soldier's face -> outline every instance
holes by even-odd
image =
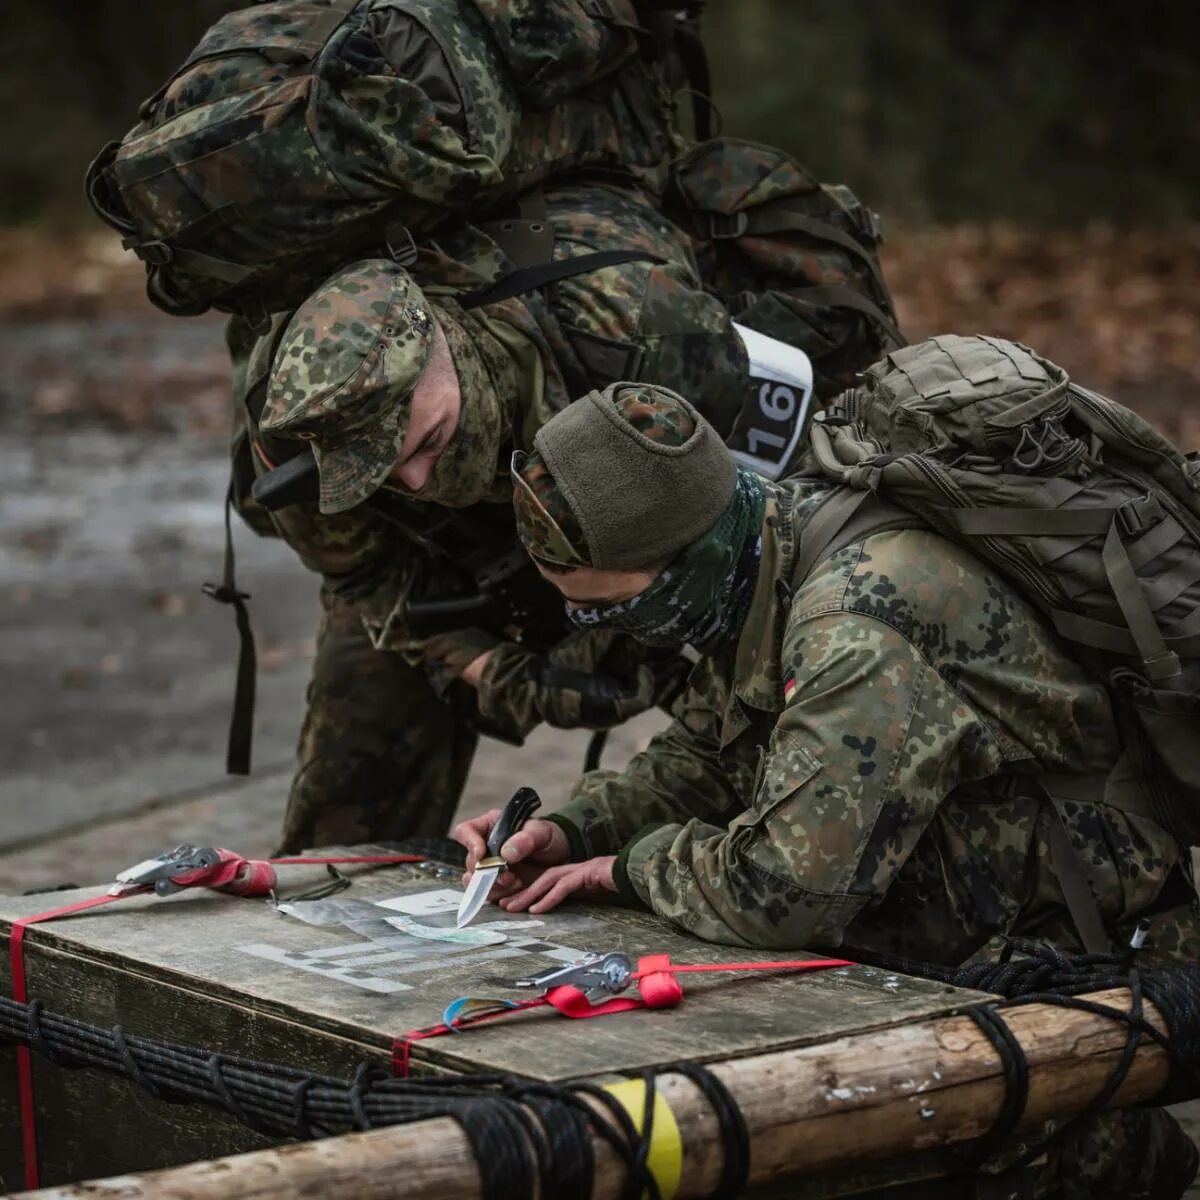
[[[439,324],[434,322],[434,340],[429,360],[412,394],[408,424],[398,460],[388,479],[416,493],[424,486],[443,451],[458,427],[461,404],[461,395],[457,375],[445,336]]]
[[[546,570],[541,563],[534,562],[543,577],[556,587],[566,602],[568,609],[598,607],[629,599],[643,591],[658,577],[659,569],[624,570],[606,570],[589,567],[580,567],[561,572]]]

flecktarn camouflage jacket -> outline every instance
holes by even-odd
[[[1050,859],[1046,835],[1055,812],[1030,781],[1043,771],[1088,774],[1109,769],[1120,749],[1107,694],[1065,652],[1039,616],[1007,583],[960,548],[931,532],[915,529],[878,533],[833,554],[790,592],[793,552],[799,533],[826,494],[827,484],[796,482],[769,487],[762,562],[753,601],[736,643],[698,662],[672,724],[623,770],[586,774],[557,818],[571,837],[574,858],[619,853],[615,878],[626,896],[708,941],[763,947],[857,947],[959,963],[1002,934],[1041,938],[1068,949],[1079,946]],[[1066,807],[1065,820],[1112,937],[1126,942],[1138,914],[1157,910],[1157,950],[1173,955],[1196,943],[1186,852],[1154,821],[1083,801]]]

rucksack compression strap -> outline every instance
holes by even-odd
[[[224,510],[225,544],[222,582],[218,584],[206,583],[201,587],[204,594],[221,603],[233,605],[239,639],[239,649],[234,701],[227,744],[226,772],[230,774],[246,775],[250,773],[252,730],[256,685],[256,649],[246,604],[250,594],[238,590],[236,585],[231,517],[233,502],[232,481],[226,495]]]

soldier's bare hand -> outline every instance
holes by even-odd
[[[555,823],[535,818],[527,822],[523,828],[507,840],[501,848],[501,855],[508,864],[527,863],[542,866],[552,866],[568,862],[570,855],[569,845],[565,832]],[[461,823],[452,831],[452,837],[466,848],[467,854],[465,881],[474,870],[479,860],[486,855],[486,839],[501,815],[501,809],[494,809],[480,816]]]
[[[482,676],[492,656],[492,652],[490,651],[482,654],[472,660],[463,670],[460,676],[461,680],[473,687],[478,688],[481,682]]]
[[[612,874],[617,856],[602,856],[582,862],[550,867],[542,871],[523,887],[499,900],[500,906],[510,912],[528,911],[537,914],[549,911],[571,897],[583,899],[600,899],[618,891]]]

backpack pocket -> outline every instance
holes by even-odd
[[[1200,844],[1200,721],[1200,692],[1151,687],[1140,675],[1125,669],[1117,669],[1111,676],[1112,687],[1135,717],[1142,750],[1144,777],[1149,785],[1156,819],[1182,842],[1191,845]]]
[[[473,0],[487,24],[523,100],[535,108],[549,108],[621,67],[639,53],[637,12],[630,0],[558,0],[552,5],[539,0]]]
[[[876,251],[882,236],[878,220],[845,187],[820,184],[801,164],[781,150],[736,139],[718,138],[699,144],[673,164],[664,208],[692,236],[705,287],[722,298],[737,323],[803,350],[813,364],[816,393],[822,401],[850,386],[858,372],[879,358],[887,344],[904,345]]]

